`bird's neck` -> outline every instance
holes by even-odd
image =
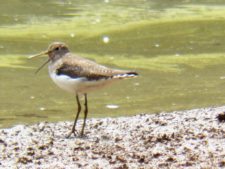
[[[59,53],[55,54],[51,54],[50,57],[50,59],[52,63],[56,62],[67,55],[67,53],[69,53],[69,51],[67,52]]]

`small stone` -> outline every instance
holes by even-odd
[[[225,167],[225,159],[223,159],[223,160],[219,162],[219,167]]]
[[[20,163],[25,164],[33,162],[32,161],[32,159],[30,159],[27,157],[20,157],[17,162]]]
[[[128,162],[127,161],[124,156],[117,155],[116,157],[116,161],[117,160],[124,163],[124,162]]]
[[[221,122],[225,122],[225,112],[220,113],[217,117],[218,121]]]

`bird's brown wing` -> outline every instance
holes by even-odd
[[[83,58],[81,58],[77,56],[73,56],[73,59],[65,58],[64,59],[62,63],[55,72],[59,75],[66,75],[72,78],[86,77],[89,80],[95,80],[111,78],[115,75],[124,74],[129,73],[129,71],[125,71],[121,70],[113,69],[100,65],[90,60]]]

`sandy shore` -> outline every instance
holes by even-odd
[[[129,168],[133,169],[138,168],[194,168],[225,168],[225,121],[218,122],[217,115],[225,111],[225,107],[218,108],[211,108],[197,109],[186,111],[156,114],[152,115],[142,114],[131,117],[92,119],[87,120],[86,134],[86,138],[73,137],[66,139],[65,137],[71,128],[72,122],[49,123],[45,122],[29,126],[25,125],[20,125],[7,129],[0,129],[0,168],[42,168],[40,169],[65,168],[112,168],[125,169]],[[78,126],[80,131],[81,120],[79,121]]]

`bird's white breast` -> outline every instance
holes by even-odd
[[[82,77],[72,78],[66,75],[57,75],[54,71],[50,71],[52,69],[49,69],[49,72],[51,78],[57,86],[66,91],[72,93],[85,93],[102,87],[106,85],[111,83],[114,80],[110,79],[92,80],[90,80],[86,79],[88,78]]]
[[[73,79],[68,76],[64,75],[58,75],[54,72],[49,72],[50,76],[56,85],[62,89],[68,92],[72,93],[76,93],[78,89],[81,82],[82,82],[82,78],[79,78]]]

